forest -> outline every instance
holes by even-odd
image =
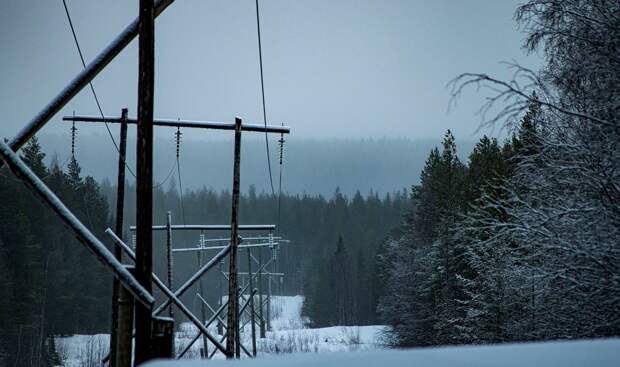
[[[618,121],[618,51],[620,35],[619,4],[612,1],[532,1],[517,7],[516,18],[526,35],[524,49],[544,55],[547,64],[536,73],[513,62],[514,79],[506,82],[484,74],[469,73],[458,76],[452,83],[455,98],[468,87],[487,88],[494,93],[482,109],[488,124],[506,123],[513,126],[514,137],[500,146],[493,140],[483,139],[476,145],[466,167],[456,158],[453,138],[447,133],[441,150],[432,152],[421,175],[421,185],[412,192],[412,207],[403,224],[384,244],[378,257],[385,294],[380,298],[377,309],[383,320],[392,327],[386,334],[389,344],[403,346],[520,341],[618,336],[620,332],[620,230],[620,169],[620,131]]]
[[[519,6],[514,16],[525,35],[523,49],[543,56],[544,67],[536,72],[512,62],[513,80],[504,81],[479,72],[457,75],[449,85],[453,103],[471,88],[491,92],[481,110],[482,127],[503,126],[497,137],[480,134],[471,151],[464,137],[465,154],[451,130],[447,129],[440,144],[427,152],[423,168],[389,179],[404,188],[388,193],[372,191],[347,194],[334,186],[332,195],[259,191],[248,181],[239,201],[240,224],[277,224],[275,234],[291,241],[280,245],[280,255],[273,269],[285,275],[274,294],[304,296],[302,311],[307,327],[358,325],[385,325],[380,342],[393,348],[463,344],[481,344],[566,339],[616,337],[620,335],[620,63],[620,3],[609,0],[531,0]],[[112,278],[60,222],[57,217],[39,202],[5,166],[0,169],[0,331],[0,367],[19,360],[25,365],[55,365],[54,337],[65,335],[107,333],[110,327]],[[61,163],[57,158],[46,164],[46,154],[35,136],[20,152],[22,158],[94,234],[104,239],[103,231],[113,223],[117,187],[107,179],[98,181],[82,172],[78,153]],[[153,223],[164,224],[169,210],[174,224],[230,224],[231,192],[205,186],[184,190],[174,176],[153,188]],[[198,314],[197,291],[213,302],[222,295],[216,285],[221,274],[210,273],[182,298]],[[175,255],[174,283],[180,284],[191,275],[203,260],[189,253]],[[126,182],[124,240],[132,241],[130,227],[135,221],[136,185]],[[153,268],[158,275],[166,272],[165,240],[162,234],[153,235]],[[197,233],[174,233],[173,247],[195,247],[200,239]],[[369,180],[383,171],[368,172]],[[243,260],[238,270],[248,271]],[[227,236],[226,231],[208,235]]]
[[[48,348],[54,336],[105,333],[109,332],[110,314],[111,275],[70,234],[54,215],[31,195],[8,170],[3,169],[0,190],[0,198],[5,204],[0,216],[0,270],[2,274],[2,291],[0,316],[6,333],[1,346],[4,358],[24,358],[28,356],[54,356],[40,348]],[[248,224],[279,224],[277,234],[291,241],[283,245],[275,268],[286,275],[273,294],[296,295],[321,285],[315,281],[317,271],[322,273],[325,265],[337,260],[355,261],[355,269],[365,269],[367,282],[355,296],[360,309],[351,315],[347,310],[346,322],[365,324],[376,322],[374,307],[377,295],[372,274],[376,250],[388,231],[401,221],[401,214],[409,204],[408,195],[404,190],[381,196],[371,191],[366,196],[358,192],[350,199],[336,188],[332,197],[284,194],[280,197],[281,219],[277,219],[276,200],[271,194],[259,193],[251,186],[240,201],[240,222]],[[49,168],[44,165],[45,155],[35,137],[22,152],[23,158],[93,232],[112,245],[102,232],[114,223],[110,208],[115,208],[116,188],[106,179],[100,185],[91,176],[82,177],[78,160],[74,157],[63,163],[53,160]],[[172,179],[166,188],[159,186],[154,191],[154,224],[165,224],[166,211],[171,211],[174,224],[227,224],[230,219],[231,192],[204,188],[184,192],[182,201],[177,185]],[[218,296],[218,274],[209,273],[184,300],[199,314],[201,305],[196,302],[195,293],[206,288],[205,298],[215,303]],[[191,276],[198,266],[197,257],[192,255],[176,255],[174,278],[177,285]],[[165,238],[154,234],[154,269],[163,276],[165,272]],[[197,234],[174,234],[174,247],[195,247],[200,240]],[[131,240],[129,226],[134,224],[135,212],[133,205],[125,205],[125,216],[125,240]],[[127,182],[126,203],[135,202],[135,184]],[[316,318],[315,325],[323,325],[340,321],[330,309],[328,320]],[[214,237],[224,237],[226,233],[209,234]],[[245,271],[245,262],[241,261],[239,271]],[[308,309],[308,316],[314,320],[316,316]],[[21,311],[17,314],[9,312],[16,307]],[[350,287],[350,283],[339,282],[340,286]],[[263,250],[265,259],[272,255]]]

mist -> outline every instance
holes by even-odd
[[[282,172],[282,191],[286,193],[331,196],[338,187],[343,194],[351,197],[357,190],[365,195],[372,191],[383,194],[404,190],[419,182],[419,174],[431,149],[439,145],[442,140],[438,139],[422,139],[418,140],[390,138],[376,139],[286,139],[284,148]],[[230,190],[232,178],[233,139],[201,140],[183,136],[180,149],[181,181],[184,189],[198,189],[204,187],[216,190]],[[107,135],[80,135],[76,138],[76,156],[82,167],[83,174],[92,176],[98,181],[108,180],[115,184],[118,164],[117,154]],[[264,136],[253,135],[243,140],[241,162],[242,168],[241,183],[242,191],[247,192],[250,185],[254,185],[257,191],[271,193],[271,187],[268,172]],[[166,189],[178,189],[178,174],[176,167],[174,131],[170,130],[169,137],[156,139],[154,159],[154,182]],[[39,138],[49,161],[56,159],[60,164],[67,163],[70,156],[70,134],[44,134]],[[269,142],[274,190],[278,192],[280,171],[278,138],[270,137]],[[457,141],[459,156],[465,161],[475,142],[465,139]],[[135,145],[130,137],[127,161],[130,168],[135,169]],[[133,177],[127,172],[127,179],[132,183]]]

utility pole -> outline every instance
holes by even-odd
[[[166,239],[167,261],[167,282],[168,288],[172,291],[174,291],[173,284],[173,269],[174,265],[172,243],[172,228],[171,230],[172,222],[171,213],[172,212],[168,211],[166,217],[166,224],[167,228],[166,233]],[[171,303],[168,310],[169,318],[174,322],[173,304]],[[174,354],[175,347],[174,330],[172,330],[171,350]],[[174,328],[174,323],[172,327]]]
[[[262,267],[262,248],[259,248],[258,259],[258,267],[259,271],[258,276],[259,310],[260,322],[260,338],[265,338],[265,324],[263,312],[263,292]]]
[[[201,354],[201,357],[206,359],[209,355],[208,350],[208,341],[206,335],[203,335],[203,350]],[[201,302],[201,318],[204,323],[206,320],[206,311],[204,303]],[[203,278],[201,277],[198,282],[199,284],[199,291],[201,296],[205,294],[203,283]],[[198,252],[197,256],[198,264],[198,268],[202,268],[202,252]],[[205,236],[204,238],[204,233],[201,232],[200,237],[200,248],[204,247],[205,241],[204,243]]]
[[[249,305],[251,309],[250,315],[251,321],[251,329],[252,347],[252,351],[253,357],[256,357],[257,352],[256,351],[256,337],[255,316],[254,299],[253,292],[254,290],[252,278],[251,253],[251,248],[248,247],[247,249],[248,271],[249,292],[250,296]]]
[[[167,282],[168,288],[172,291],[174,291],[173,286],[173,262],[172,239],[172,233],[171,224],[172,226],[171,212],[168,210],[167,215],[166,245],[167,249]],[[172,302],[169,308],[169,317],[173,318],[174,316]]]
[[[125,176],[126,142],[127,144],[127,125],[126,121],[128,113],[127,108],[122,108],[121,119],[119,150],[118,169],[116,204],[115,227],[115,232],[118,237],[122,239],[123,235]],[[119,347],[118,336],[118,322],[119,312],[118,307],[120,282],[114,277],[113,284],[112,307],[110,346],[110,366],[115,367],[119,366],[116,361],[117,348]],[[122,250],[119,245],[114,244],[114,257],[122,263]],[[127,347],[131,350],[131,344]],[[128,331],[131,335],[131,330]]]
[[[137,154],[137,171],[136,262],[136,278],[147,291],[152,292],[152,191],[153,133],[154,83],[154,5],[153,0],[139,0],[139,66],[138,89]],[[135,322],[136,335],[135,344],[135,365],[138,365],[152,358],[151,340],[152,330],[152,307],[136,303]]]
[[[231,220],[231,248],[229,256],[229,278],[228,301],[227,319],[226,340],[226,358],[230,359],[235,357],[239,358],[240,354],[237,341],[238,327],[238,295],[237,272],[237,249],[239,237],[238,232],[238,212],[240,184],[240,156],[241,134],[241,118],[235,118],[234,163]]]
[[[223,288],[222,283],[222,277],[218,276],[219,282],[218,304],[219,309],[222,305]],[[217,328],[218,332],[219,335],[223,335],[223,329],[224,325],[218,320]],[[223,271],[224,262],[223,260],[219,262],[219,270],[221,274]]]

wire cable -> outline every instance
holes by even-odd
[[[265,128],[267,127],[266,106],[265,100],[264,77],[263,71],[262,50],[261,38],[260,25],[259,4],[258,0],[256,0],[257,34],[258,38],[259,60],[260,70],[261,90],[263,115]],[[268,134],[265,130],[265,140],[267,160],[267,165],[268,167],[270,184],[273,197],[276,198],[273,180],[271,164]]]
[[[161,186],[169,180],[173,173],[175,169],[178,162],[176,161],[175,161],[172,166],[165,178],[165,179],[158,183],[153,186],[153,188],[157,188]]]
[[[130,174],[135,178],[137,177],[125,160],[125,156],[121,155],[120,150],[114,138],[107,122],[97,95],[92,82],[88,82],[98,109],[102,118],[104,119],[104,123],[109,136],[116,150],[123,160],[123,162]],[[81,49],[72,21],[66,2],[66,0],[63,0],[63,4],[75,43],[78,52],[84,69],[86,65]]]

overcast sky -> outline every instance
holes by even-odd
[[[447,114],[449,92],[445,84],[458,73],[470,71],[483,72],[508,77],[511,73],[499,62],[514,60],[535,68],[541,63],[537,57],[525,55],[520,48],[522,37],[512,17],[518,1],[508,0],[433,1],[361,0],[261,0],[261,24],[268,119],[270,123],[287,123],[297,138],[358,138],[381,137],[439,138],[448,127],[460,138],[471,137],[481,119],[476,114],[483,97],[472,92]],[[253,1],[177,0],[156,21],[156,79],[155,116],[160,117],[229,121],[237,114],[246,121],[262,122],[255,6]],[[49,101],[81,68],[61,0],[0,1],[0,109],[2,116],[0,135],[9,138]],[[137,15],[137,1],[117,0],[113,1],[67,0],[87,63]],[[117,115],[125,105],[135,115],[137,90],[137,39],[94,80],[106,114]],[[88,89],[84,89],[46,128],[45,132],[66,133],[69,129],[59,121],[62,114],[95,114],[97,110]],[[81,126],[81,133],[103,134],[102,126]],[[223,133],[193,132],[186,133],[195,139]],[[158,136],[172,133],[159,130]]]

